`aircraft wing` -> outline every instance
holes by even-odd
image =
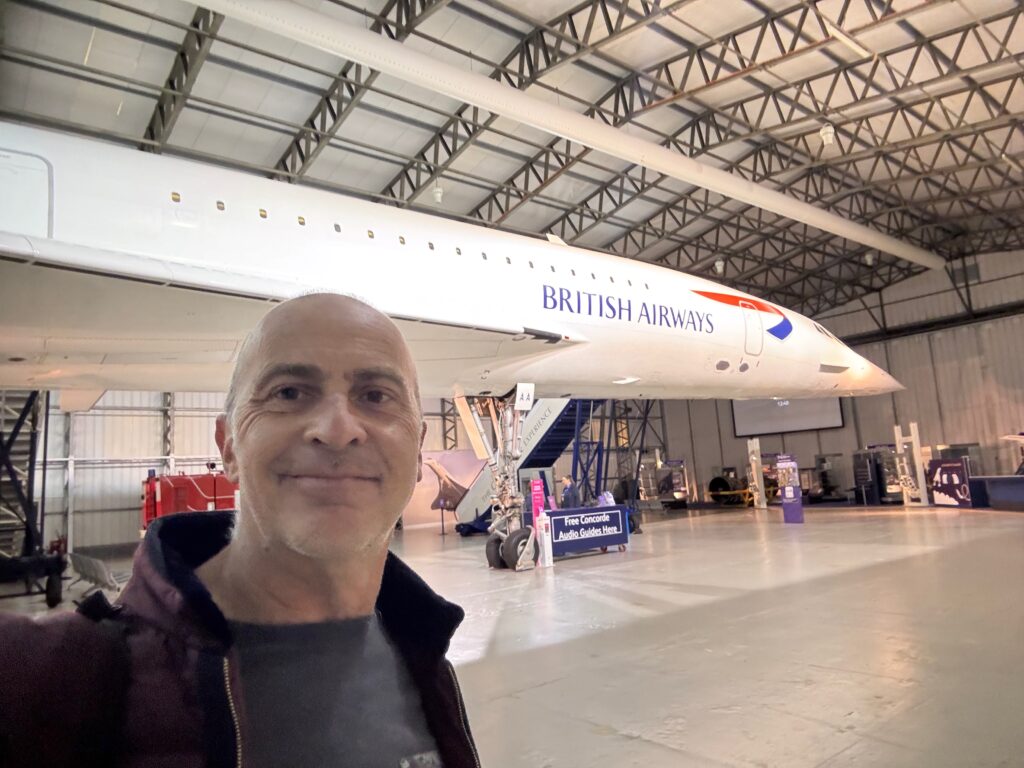
[[[82,247],[49,239],[0,233],[0,387],[85,390],[134,389],[161,391],[224,391],[239,346],[245,335],[276,302],[319,288],[270,275],[212,269],[202,264]],[[514,370],[516,361],[534,360],[575,344],[555,329],[471,326],[445,317],[414,317],[384,307],[404,332],[418,366],[424,396],[449,396],[452,392],[504,394],[510,382],[487,379],[492,369]]]

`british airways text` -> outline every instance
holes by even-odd
[[[714,332],[712,313],[704,313],[655,303],[641,302],[635,308],[632,299],[543,285],[543,309],[567,313],[669,328],[683,329],[710,334]]]

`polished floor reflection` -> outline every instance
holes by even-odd
[[[628,550],[558,561],[554,569],[517,574],[485,568],[482,538],[440,537],[435,528],[405,530],[393,546],[441,593],[464,606],[468,615],[449,652],[457,666],[484,768],[756,766],[799,768],[859,766],[954,768],[1024,765],[1024,514],[937,510],[871,509],[810,510],[804,526],[783,525],[780,512],[715,514],[647,522]],[[0,610],[46,611],[41,596],[0,601]],[[87,584],[70,589],[67,598],[80,596]],[[111,567],[126,568],[129,561],[119,558]]]
[[[407,530],[394,547],[442,593],[465,606],[468,616],[452,647],[484,766],[503,768],[573,766],[914,766],[1022,766],[1024,755],[1024,514],[893,509],[822,511],[811,509],[803,526],[784,526],[778,512],[721,514],[648,523],[628,551],[559,561],[553,570],[517,574],[489,571],[483,566],[482,539],[439,538],[435,530]]]

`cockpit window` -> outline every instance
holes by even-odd
[[[839,341],[834,335],[821,325],[817,323],[812,321],[814,326],[818,332],[825,336],[834,341]]]

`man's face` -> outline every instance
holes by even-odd
[[[384,546],[422,471],[420,451],[424,430],[415,393],[415,370],[398,330],[384,317],[357,302],[337,296],[311,296],[283,306],[270,315],[240,361],[234,418],[218,422],[218,440],[228,475],[240,483],[244,522],[254,524],[264,549],[284,548],[307,557],[328,559]]]

